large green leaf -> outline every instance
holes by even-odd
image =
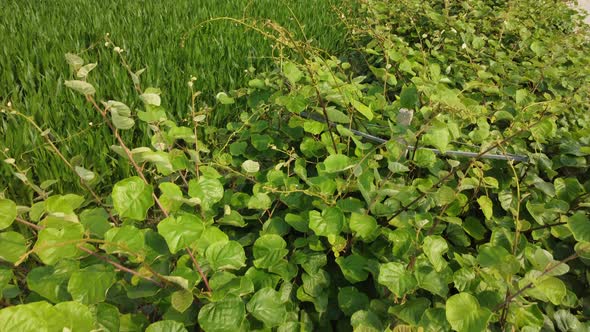
[[[446,241],[442,237],[438,236],[429,236],[424,239],[423,248],[424,252],[434,267],[437,272],[439,272],[447,266],[447,261],[443,258],[443,254],[448,251],[448,245]]]
[[[85,209],[79,216],[81,224],[83,224],[85,229],[91,233],[91,235],[103,238],[106,231],[107,231],[112,227],[109,223],[109,215],[105,209],[101,208]]]
[[[393,306],[389,309],[389,313],[391,313],[403,321],[414,326],[418,324],[422,316],[426,309],[430,307],[431,303],[428,299],[424,298],[417,298],[409,300],[401,305]]]
[[[80,251],[77,247],[83,240],[84,229],[82,225],[77,223],[69,223],[60,228],[47,227],[39,232],[37,240],[33,249],[34,251],[45,264],[50,265],[54,264],[62,259],[75,257],[79,255]]]
[[[489,309],[480,307],[478,300],[473,295],[466,293],[460,293],[450,297],[446,302],[446,317],[453,330],[460,332],[482,331],[486,330],[490,318],[492,313]]]
[[[581,241],[590,242],[590,220],[587,214],[583,212],[579,211],[567,218],[567,224],[571,231],[576,241]]]
[[[113,305],[106,303],[99,303],[92,307],[97,323],[97,328],[101,329],[106,332],[119,332],[121,326],[122,327],[119,310]]]
[[[44,301],[6,307],[0,310],[0,331],[36,332],[41,331],[62,331],[64,327],[67,327],[65,323],[67,319],[61,313],[50,304]]]
[[[451,137],[446,125],[442,123],[432,127],[427,130],[423,137],[423,142],[425,145],[429,145],[434,147],[441,151],[442,153],[446,152],[451,139]]]
[[[353,331],[364,332],[375,332],[384,331],[383,324],[377,314],[371,311],[364,310],[360,310],[351,315],[350,323],[353,327]]]
[[[569,203],[573,202],[579,195],[583,193],[584,189],[580,183],[577,178],[556,178],[554,181],[554,185],[556,193],[558,198],[565,201]]]
[[[321,236],[338,235],[342,231],[344,224],[344,215],[341,210],[337,207],[329,207],[322,211],[322,213],[314,210],[309,212],[309,228],[313,230],[317,236]]]
[[[198,216],[191,214],[180,214],[175,216],[170,216],[161,221],[158,225],[158,233],[162,235],[165,239],[171,252],[175,253],[187,246],[192,246],[201,236],[205,228],[205,225],[202,220]]]
[[[333,173],[342,171],[352,167],[353,165],[350,160],[348,156],[341,154],[335,154],[327,157],[324,161],[325,168],[326,172]]]
[[[352,213],[350,218],[349,225],[350,229],[359,237],[365,242],[372,242],[378,235],[378,225],[374,217],[368,215],[356,213]]]
[[[64,260],[53,266],[42,266],[32,269],[27,275],[26,279],[28,288],[54,303],[65,301],[70,299],[70,295],[67,290],[67,282],[70,276],[73,272],[78,270],[78,264],[72,261]]]
[[[63,330],[78,331],[93,331],[96,321],[90,309],[85,305],[78,302],[72,301],[67,302],[62,302],[55,305],[55,309],[66,319],[62,322],[66,328]]]
[[[438,272],[434,268],[432,265],[423,258],[417,260],[416,266],[414,271],[414,275],[417,281],[418,287],[426,290],[442,297],[446,297],[449,291],[449,283],[453,277],[453,273],[450,267],[447,267]],[[459,288],[456,284],[455,286]]]
[[[19,233],[10,231],[0,233],[0,259],[8,262],[13,263],[17,262],[21,257],[27,250],[27,245],[24,236]]]
[[[210,265],[213,270],[234,269],[238,269],[245,266],[246,256],[243,248],[238,241],[228,241],[226,242],[216,242],[210,245],[205,252],[205,256]]]
[[[560,279],[556,277],[545,277],[539,278],[534,274],[530,277],[533,283],[533,287],[526,290],[525,294],[545,302],[550,302],[556,305],[560,305],[564,300],[567,294],[567,287],[565,283]]]
[[[100,247],[110,254],[123,254],[127,256],[132,260],[138,262],[143,260],[145,255],[144,251],[145,245],[145,238],[143,232],[139,229],[130,225],[126,225],[121,227],[114,227],[107,231],[104,236],[106,242]]]
[[[355,109],[369,120],[371,120],[374,118],[374,114],[370,107],[366,105],[361,102],[354,99],[351,99],[350,101],[352,105]]]
[[[411,271],[407,269],[403,263],[391,262],[389,263],[380,264],[379,269],[378,282],[388,288],[396,296],[400,298],[412,290],[417,286],[417,282]]]
[[[73,272],[69,280],[67,288],[69,292],[72,296],[73,300],[86,304],[93,304],[105,301],[107,292],[109,289],[116,281],[114,269],[109,265],[96,264],[77,271]]]
[[[493,268],[496,269],[502,273],[507,276],[508,275],[516,273],[520,269],[520,265],[516,258],[511,254],[502,246],[493,246],[490,244],[486,244],[479,247],[479,252],[477,256],[477,262],[483,267]]]
[[[339,307],[345,315],[349,316],[358,311],[367,308],[369,305],[369,298],[366,294],[361,292],[355,287],[350,286],[348,287],[344,287],[339,289],[338,296],[338,305]]]
[[[113,202],[115,209],[121,217],[142,221],[146,219],[147,212],[154,204],[154,200],[152,196],[153,192],[152,186],[145,184],[141,178],[137,177],[131,177],[118,182],[114,185],[112,193]]]
[[[171,320],[165,320],[157,322],[151,324],[146,328],[145,332],[187,332],[187,330],[182,323],[177,321]]]
[[[286,256],[288,252],[286,241],[281,236],[273,234],[268,234],[260,237],[256,240],[253,247],[254,265],[258,268],[266,269],[271,267],[278,263],[282,258]]]
[[[2,266],[0,266],[0,292],[1,294],[6,287],[7,287],[14,276],[12,270],[6,267]]]
[[[190,196],[196,198],[200,199],[200,203],[204,210],[209,210],[212,205],[220,201],[224,194],[224,190],[223,186],[219,180],[215,178],[209,178],[205,176],[201,176],[198,180],[194,180],[189,181],[189,185],[188,192]]]
[[[271,288],[263,288],[254,294],[248,303],[246,307],[249,313],[250,313],[257,319],[261,321],[269,328],[277,326],[284,322],[287,311],[284,302],[282,301],[278,292]]]
[[[166,210],[170,213],[176,212],[183,204],[183,198],[184,200],[183,194],[179,186],[173,183],[167,182],[159,184],[159,188],[161,192],[159,199],[160,202]]]
[[[419,323],[419,326],[424,328],[425,331],[438,332],[450,331],[450,326],[446,319],[445,314],[445,308],[428,308],[423,314]]]
[[[16,218],[17,214],[17,208],[16,204],[12,201],[7,199],[0,199],[0,230],[4,229],[10,226]]]
[[[206,227],[199,240],[194,244],[194,248],[196,249],[198,253],[204,255],[207,248],[212,244],[218,242],[225,242],[229,241],[228,235],[215,226]]]
[[[352,283],[355,283],[363,281],[367,279],[369,274],[368,267],[368,259],[358,254],[353,253],[353,254],[346,256],[341,256],[336,258],[336,262],[339,266],[346,280]]]
[[[272,202],[271,198],[265,193],[257,193],[253,195],[252,195],[248,201],[247,206],[250,209],[267,210],[271,208]]]
[[[235,330],[239,328],[246,316],[246,311],[244,303],[238,296],[229,296],[220,301],[208,304],[202,307],[198,315],[198,321],[201,328],[206,332],[222,332]]]

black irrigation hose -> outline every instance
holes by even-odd
[[[419,147],[418,149],[427,150],[431,151],[438,155],[447,156],[471,158],[476,158],[500,160],[523,162],[528,162],[529,158],[527,156],[505,153],[507,154],[494,154],[488,153],[481,155],[475,152],[459,151],[449,150],[443,153],[442,151],[436,149]],[[366,133],[353,129],[347,129],[355,134],[367,140],[375,143],[382,144],[388,142],[385,139]],[[325,123],[325,120],[315,116],[306,112],[301,112],[300,115],[305,118],[311,119]],[[413,150],[415,146],[408,145],[407,150]],[[335,123],[329,122],[328,123],[331,127],[335,127]]]

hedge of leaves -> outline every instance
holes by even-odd
[[[573,11],[559,1],[406,1],[361,1],[362,20],[345,18],[358,47],[350,62],[322,55],[275,26],[266,36],[304,56],[302,63],[279,57],[276,71],[253,74],[246,88],[217,94],[219,104],[234,105],[239,115],[224,127],[210,126],[211,108],[200,107],[196,90],[188,108],[194,127],[179,126],[167,117],[159,88],[142,89],[138,75],[130,71],[139,95],[134,101],[107,100],[111,92],[94,90],[91,65],[72,53],[66,57],[76,76],[65,85],[86,97],[89,111],[99,112],[113,130],[113,152],[131,163],[138,175],[113,183],[111,195],[103,198],[92,190],[97,177],[91,165],[71,166],[89,195],[50,195],[40,188],[38,201],[31,206],[17,206],[16,199],[0,199],[0,260],[7,262],[0,269],[4,309],[0,309],[0,331],[70,330],[75,331],[187,331],[267,330],[290,331],[334,330],[377,331],[481,331],[485,330],[570,331],[587,330],[590,245],[589,193],[590,115],[588,108],[590,77],[588,34]],[[131,130],[151,136],[151,147],[128,147],[119,133]],[[455,158],[447,152],[454,150],[475,152],[475,158]],[[358,135],[358,131],[385,139],[377,144]],[[489,160],[489,154],[506,155],[508,160]],[[527,156],[523,163],[510,158],[513,154]],[[20,114],[9,107],[4,112]]]

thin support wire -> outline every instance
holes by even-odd
[[[499,160],[523,162],[528,162],[529,158],[526,156],[507,153],[505,154],[496,154],[488,153],[481,155],[479,153],[473,152],[449,150],[443,152],[437,149],[419,147],[418,149],[431,151],[437,155],[454,157],[475,158]],[[386,143],[388,140],[366,133],[353,129],[347,129],[356,135],[361,137],[369,141],[380,144]],[[305,112],[301,112],[302,117],[326,123],[323,119],[319,119]],[[408,145],[406,150],[413,150],[415,146]],[[334,127],[335,123],[327,122],[330,126]]]

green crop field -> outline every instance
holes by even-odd
[[[81,52],[98,41],[97,47],[83,54],[94,62],[100,62],[100,74],[94,77],[97,88],[106,92],[117,91],[121,95],[107,96],[133,104],[138,101],[132,90],[132,84],[112,50],[102,47],[104,35],[109,32],[111,39],[124,49],[133,69],[148,68],[142,76],[144,84],[161,88],[165,93],[162,100],[168,112],[182,119],[187,111],[190,98],[187,82],[192,76],[196,77],[195,87],[203,92],[203,98],[211,104],[217,91],[226,91],[241,85],[248,80],[243,71],[251,66],[262,69],[273,63],[267,58],[273,55],[272,44],[257,33],[233,23],[218,21],[193,29],[197,24],[211,18],[224,17],[271,19],[294,32],[297,38],[304,38],[297,21],[301,23],[305,36],[313,45],[336,53],[344,47],[345,30],[328,0],[245,1],[241,0],[181,0],[169,2],[151,1],[84,1],[80,0],[52,1],[3,1],[0,13],[0,103],[10,102],[23,113],[30,115],[46,129],[51,129],[52,136],[68,158],[80,158],[102,172],[104,177],[123,177],[129,169],[125,166],[120,166],[106,155],[112,138],[109,132],[101,123],[98,115],[88,111],[84,104],[65,91],[62,82],[71,76],[63,54]],[[72,186],[76,179],[68,175],[55,155],[45,149],[43,140],[34,129],[21,120],[5,117],[0,123],[0,149],[10,148],[9,156],[36,165],[30,174],[37,181],[61,178],[67,180],[57,185],[60,191]],[[9,186],[12,191],[20,183],[5,165],[0,165],[0,188]],[[218,115],[217,120],[222,121],[226,114]],[[184,35],[186,40],[182,48],[181,42]]]

